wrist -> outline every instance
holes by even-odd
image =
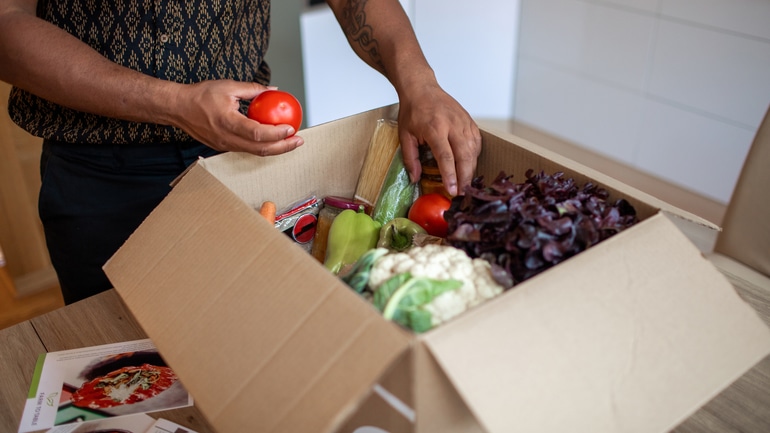
[[[153,117],[152,121],[156,123],[178,127],[180,126],[179,117],[182,110],[186,105],[184,98],[185,93],[184,89],[186,85],[174,82],[159,80],[158,86],[150,86],[152,94],[150,98],[152,106],[149,111]]]
[[[400,99],[416,95],[435,88],[439,87],[437,80],[433,71],[430,67],[427,66],[421,69],[416,69],[410,70],[406,68],[407,72],[403,74],[398,74],[396,79],[393,84]]]

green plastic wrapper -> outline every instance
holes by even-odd
[[[404,164],[401,149],[398,149],[394,155],[372,213],[372,218],[376,221],[384,225],[393,219],[399,217],[407,217],[409,209],[419,193],[417,188],[417,184],[410,181],[409,176]]]

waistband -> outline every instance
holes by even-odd
[[[90,143],[70,143],[52,140],[43,140],[43,155],[48,154],[75,160],[104,161],[102,162],[119,167],[125,164],[145,164],[154,161],[161,163],[172,163],[179,164],[185,167],[192,163],[200,157],[206,158],[221,153],[197,141],[191,141],[164,143],[138,144]]]
[[[128,144],[101,143],[97,144],[85,143],[71,143],[45,139],[42,146],[55,154],[60,155],[103,156],[111,156],[117,154],[139,158],[146,157],[154,157],[158,158],[169,157],[199,153],[205,154],[206,156],[220,153],[197,141],[193,141],[162,143]]]

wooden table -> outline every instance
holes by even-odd
[[[4,330],[0,330],[0,432],[16,432],[18,427],[38,355],[45,352],[59,351],[146,338],[147,336],[124,305],[114,290],[103,293]],[[723,433],[727,432],[760,433],[770,432],[770,356],[766,358],[675,429],[675,433],[706,432]],[[150,414],[155,417],[162,417],[202,433],[214,432],[197,409],[192,407]],[[759,313],[766,322],[770,324],[770,294],[764,289],[746,282],[733,281],[739,292]]]
[[[17,432],[37,358],[42,353],[74,349],[104,344],[116,343],[147,338],[145,333],[122,302],[115,291],[111,290],[79,302],[0,331],[0,432]],[[188,407],[179,409],[150,413],[154,418],[164,418],[182,425],[201,433],[214,433],[196,407]]]

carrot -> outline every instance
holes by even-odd
[[[271,224],[275,224],[276,214],[276,204],[271,201],[264,201],[261,206],[259,213]]]

